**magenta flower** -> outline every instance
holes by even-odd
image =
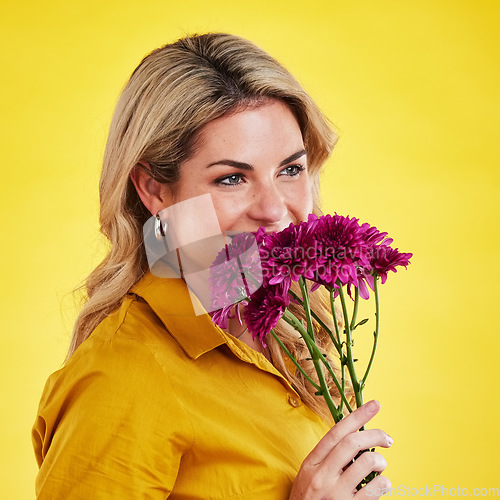
[[[243,302],[246,306],[244,314],[246,323],[254,339],[259,337],[264,346],[266,337],[282,316],[291,299],[288,294],[292,282],[304,277],[314,282],[311,291],[323,285],[338,295],[338,289],[346,285],[350,296],[352,286],[358,287],[360,298],[369,299],[369,288],[374,289],[374,276],[380,276],[383,284],[386,280],[388,271],[396,272],[396,267],[402,265],[406,267],[412,254],[401,253],[390,246],[393,240],[376,228],[366,223],[360,225],[358,219],[336,215],[315,216],[311,214],[306,222],[291,224],[281,232],[267,233],[262,226],[255,234],[243,233],[236,236],[218,255],[211,268],[209,281],[213,310],[212,317],[214,322],[223,328],[227,328],[228,320],[235,314],[240,321],[238,303]]]
[[[298,281],[301,276],[312,279],[318,262],[318,247],[314,235],[317,218],[309,218],[308,222],[302,222],[296,225],[292,224],[280,232],[272,233],[266,233],[260,229],[255,235],[259,243],[264,276],[268,283],[272,285],[284,282],[289,289],[292,281]]]
[[[369,261],[366,254],[367,244],[363,238],[364,232],[359,225],[358,219],[340,216],[336,214],[334,216],[328,215],[319,218],[315,230],[315,238],[320,247],[320,256],[314,280],[318,285],[322,284],[330,288],[335,288],[347,284],[358,285],[357,274],[357,266],[369,266]]]
[[[266,338],[272,328],[274,328],[290,303],[290,299],[288,293],[288,288],[282,283],[275,285],[270,285],[261,287],[251,296],[250,301],[246,307],[244,313],[244,318],[249,331],[254,339],[258,337],[265,348],[266,346]]]
[[[356,267],[358,282],[357,284],[360,297],[366,300],[369,296],[368,286],[373,289],[372,260],[373,255],[378,252],[378,248],[386,247],[391,244],[393,240],[387,237],[387,232],[380,232],[376,227],[371,226],[367,223],[363,223],[359,229],[361,237],[364,243],[360,248],[361,256]],[[347,283],[347,289],[348,293],[352,298],[351,283]]]
[[[226,245],[219,253],[211,266],[209,278],[210,301],[212,310],[224,309],[224,313],[220,313],[216,318],[230,317],[227,309],[247,298],[262,285],[262,268],[258,248],[255,237],[252,233],[241,233],[234,236],[230,244]]]
[[[289,224],[291,225],[279,232],[271,233],[266,233],[260,230],[257,234],[260,250],[260,254],[263,267],[263,275],[266,281],[272,285],[283,282],[287,283],[289,288],[291,281],[291,271],[293,264],[293,259],[292,254],[295,247],[295,237],[294,224]]]
[[[374,291],[374,278],[368,268],[362,267],[358,267],[357,271],[358,279],[358,291],[361,298],[366,300],[369,299],[369,294],[368,285]],[[347,284],[347,289],[348,295],[352,298],[351,284]]]
[[[410,259],[413,254],[411,253],[400,253],[397,248],[395,249],[389,246],[385,246],[381,245],[376,248],[376,251],[371,260],[372,272],[377,274],[381,279],[381,283],[384,284],[387,278],[387,273],[390,271],[397,272],[396,266],[403,266],[406,268],[409,264]]]
[[[396,266],[401,266],[408,267],[412,253],[401,253],[397,248],[395,249],[390,246],[393,240],[390,238],[385,238],[377,245],[373,245],[368,248],[370,257],[370,262],[369,266],[361,267],[358,268],[358,288],[360,297],[366,300],[369,296],[368,286],[374,291],[374,282],[375,276],[380,276],[382,285],[386,282],[388,271],[397,272]],[[348,286],[349,295],[351,294],[350,287]],[[385,236],[387,233],[379,233]]]
[[[390,238],[386,238],[388,232],[380,232],[375,226],[371,226],[367,223],[363,223],[360,227],[360,231],[365,244],[369,246],[373,246],[379,244],[387,245],[391,244],[393,240]]]
[[[214,324],[218,325],[220,328],[225,329],[228,327],[228,320],[231,318],[236,317],[241,325],[242,323],[239,305],[240,303],[245,305],[249,302],[244,300],[233,305],[226,306],[211,313],[211,317]],[[234,309],[234,314],[232,313]]]

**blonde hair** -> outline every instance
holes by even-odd
[[[144,223],[151,215],[143,205],[130,179],[131,170],[138,164],[149,164],[152,178],[164,184],[178,181],[180,164],[189,158],[196,146],[197,134],[204,125],[239,108],[275,99],[284,102],[296,117],[302,133],[308,160],[308,168],[313,181],[314,211],[319,214],[319,170],[330,154],[336,141],[336,136],[317,106],[288,71],[265,52],[246,40],[230,34],[211,33],[189,36],[155,50],[145,57],[133,73],[121,95],[112,120],[104,157],[100,188],[100,230],[110,243],[109,253],[102,262],[88,277],[85,284],[86,302],[76,322],[69,351],[68,359],[104,318],[119,306],[123,297],[148,269],[142,231]],[[325,413],[303,378],[289,371],[273,338],[268,341],[275,364],[296,387],[309,405],[320,414]],[[296,334],[281,326],[276,331],[283,341],[294,353],[301,350]]]

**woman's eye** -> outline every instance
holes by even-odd
[[[293,176],[297,176],[306,168],[301,165],[291,165],[286,167],[281,171],[280,175]]]
[[[220,185],[227,186],[232,186],[237,185],[241,183],[244,177],[240,174],[233,174],[228,176],[222,177],[216,180],[215,182]]]

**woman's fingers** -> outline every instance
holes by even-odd
[[[324,461],[325,465],[333,470],[340,466],[343,470],[354,459],[359,452],[377,446],[387,448],[391,446],[393,441],[392,438],[383,431],[379,429],[371,429],[362,431],[351,433],[344,437],[332,451]],[[342,470],[334,472],[339,474]]]
[[[380,405],[378,401],[372,400],[362,406],[333,426],[312,451],[306,460],[313,466],[320,464],[328,457],[331,452],[342,439],[349,434],[357,431],[371,419],[380,409]]]
[[[343,472],[341,481],[347,484],[356,486],[358,484],[373,471],[382,473],[385,470],[387,463],[385,459],[380,453],[367,451],[363,453]]]
[[[386,468],[387,463],[382,455],[376,452],[371,452],[367,449],[376,446],[389,447],[392,440],[386,433],[380,430],[369,430],[352,432],[343,438],[331,452],[323,462],[315,467],[315,488],[319,491],[323,490],[328,491],[328,485],[334,480],[344,492],[353,492],[358,484],[373,471],[381,472]],[[363,450],[367,450],[362,453],[352,462],[353,458]]]
[[[385,460],[379,453],[367,451],[363,453],[359,453],[375,446],[388,447],[392,446],[392,438],[379,429],[372,429],[359,432],[360,428],[368,422],[380,409],[380,405],[377,401],[373,400],[359,408],[335,425],[323,438],[303,462],[291,491],[290,499],[347,499],[357,497],[361,499],[370,497],[379,498],[384,488],[390,488],[390,482],[382,476],[378,476],[358,492],[356,487],[371,471],[382,472],[387,465]],[[358,458],[353,463],[353,458],[359,454]]]
[[[355,494],[354,497],[356,500],[360,500],[377,499],[385,493],[391,490],[391,483],[389,479],[384,476],[380,475],[376,477]]]

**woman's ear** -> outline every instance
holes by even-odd
[[[149,170],[149,165],[140,163],[142,164],[135,165],[130,174],[130,178],[142,202],[152,215],[156,215],[157,212],[172,204],[172,193],[168,186],[153,179]]]

